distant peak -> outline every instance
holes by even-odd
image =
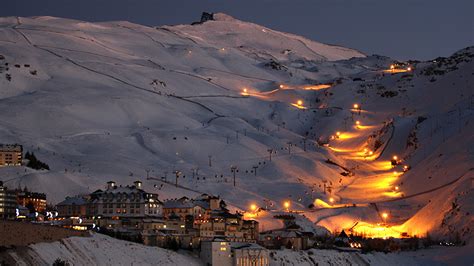
[[[213,14],[213,16],[214,20],[219,21],[234,21],[238,20],[233,17],[224,13],[217,13]]]
[[[204,23],[208,21],[236,21],[238,20],[229,15],[222,13],[216,13],[202,12],[201,18],[199,22],[193,22],[192,25],[200,24]]]

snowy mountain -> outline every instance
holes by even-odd
[[[466,48],[448,58],[440,58],[427,62],[414,62],[389,70],[395,60],[380,56],[366,56],[355,50],[316,42],[235,19],[223,14],[215,14],[213,20],[195,25],[182,25],[153,28],[125,22],[92,23],[51,17],[0,18],[0,143],[19,143],[51,167],[51,171],[37,171],[25,167],[0,169],[0,178],[10,187],[24,186],[47,193],[48,199],[55,204],[66,196],[89,192],[102,187],[111,179],[125,186],[138,179],[142,180],[146,189],[159,193],[161,199],[196,195],[202,192],[218,194],[236,208],[246,209],[252,202],[280,210],[283,200],[291,200],[293,209],[303,210],[310,221],[334,231],[353,227],[358,232],[372,234],[378,222],[388,222],[391,226],[382,233],[392,235],[403,233],[423,235],[429,232],[445,238],[460,236],[463,240],[471,237],[473,202],[471,185],[473,176],[473,48]],[[393,169],[389,163],[394,154],[404,162]],[[326,146],[320,145],[338,132],[342,133]],[[389,212],[390,221],[383,221],[380,212]],[[403,174],[402,165],[410,165],[410,170]],[[234,188],[232,167],[236,167]]]
[[[13,265],[52,265],[58,259],[74,265],[202,265],[198,258],[184,255],[168,250],[155,247],[151,247],[131,242],[119,240],[111,237],[99,234],[93,234],[92,237],[71,237],[63,240],[50,243],[43,243],[33,244],[25,248],[10,249],[2,254],[2,261],[7,262]]]

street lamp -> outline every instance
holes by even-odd
[[[257,209],[257,205],[255,204],[251,204],[250,206],[250,210],[253,212],[255,212]]]
[[[302,106],[303,105],[303,101],[302,100],[298,100],[297,103],[297,105]]]
[[[383,214],[382,212],[382,218],[384,219],[384,223],[388,217],[388,213],[384,212]]]
[[[332,197],[329,199],[330,203],[334,203],[334,201],[335,201],[333,197]]]
[[[284,206],[287,212],[289,212],[290,204],[290,202],[289,201],[285,201],[284,204]]]

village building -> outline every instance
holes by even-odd
[[[269,250],[257,244],[253,243],[231,242],[231,247],[233,263],[232,266],[266,266],[270,265]]]
[[[142,188],[142,183],[139,181],[135,181],[133,186],[117,186],[114,181],[109,181],[105,190],[98,190],[90,194],[89,205],[91,216],[99,216],[107,218],[115,218],[162,217],[162,202],[158,200],[158,194],[145,192]]]
[[[17,204],[16,197],[15,193],[12,191],[10,191],[4,186],[2,181],[0,181],[0,219],[15,219],[16,215]]]
[[[82,196],[75,196],[73,197],[66,197],[66,199],[56,205],[59,217],[84,217],[88,216],[87,209],[88,204],[86,198]]]
[[[58,216],[65,218],[77,217],[84,218],[91,218],[97,220],[97,225],[109,229],[132,230],[137,232],[143,228],[143,223],[144,219],[151,218],[160,219],[162,216],[162,203],[158,198],[158,194],[145,192],[142,188],[142,183],[136,180],[133,185],[122,186],[118,186],[112,181],[108,182],[105,190],[98,190],[88,195],[69,197],[57,204]]]
[[[243,220],[242,226],[241,229],[240,229],[243,234],[243,238],[246,240],[258,240],[259,238],[259,222],[255,220]]]
[[[22,163],[23,153],[23,149],[21,145],[15,144],[0,144],[0,167],[5,166],[20,166]]]
[[[270,262],[269,251],[260,245],[254,243],[236,242],[230,242],[219,238],[209,240],[205,240],[201,242],[201,248],[200,257],[205,265],[234,266],[268,266]]]
[[[232,258],[230,242],[222,239],[213,239],[211,240],[205,240],[201,242],[200,258],[205,265],[217,265],[228,266],[232,265]]]
[[[307,250],[310,246],[310,240],[312,236],[313,238],[313,233],[309,232],[304,232],[297,224],[293,224],[284,228],[273,230],[271,230],[260,233],[259,244],[267,248],[272,249],[279,249],[283,247],[290,249],[297,250]]]
[[[30,211],[43,212],[46,210],[47,201],[46,196],[46,194],[42,193],[28,191],[26,188],[22,190],[20,189],[15,190],[18,205],[29,208]]]

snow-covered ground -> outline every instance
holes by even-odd
[[[474,259],[470,253],[472,246],[464,247],[439,247],[415,251],[390,253],[374,252],[364,254],[357,252],[341,252],[333,250],[327,250],[313,249],[306,251],[298,251],[284,250],[272,251],[273,255],[271,265],[325,265],[388,265],[386,266],[398,265],[472,265]]]
[[[57,259],[78,265],[203,265],[197,256],[190,253],[181,254],[168,250],[155,247],[151,247],[120,240],[99,234],[92,234],[92,237],[71,237],[58,242],[33,244],[25,248],[10,249],[0,254],[0,259],[7,262],[15,261],[17,265],[51,265]],[[384,265],[472,265],[474,260],[470,254],[473,245],[462,247],[438,247],[415,251],[391,253],[374,252],[363,254],[356,252],[342,252],[334,250],[327,250],[313,249],[305,251],[294,251],[286,249],[280,250],[271,250],[271,265]]]
[[[17,249],[6,251],[3,256],[7,256],[16,261],[16,265],[52,265],[57,258],[72,265],[173,265],[202,265],[200,260],[189,255],[184,255],[168,250],[155,247],[151,247],[126,241],[118,240],[111,237],[99,234],[94,234],[90,237],[71,237],[57,242],[33,244],[24,249]]]
[[[51,167],[51,171],[36,171],[25,167],[0,169],[0,177],[10,187],[24,186],[47,194],[50,203],[57,203],[66,196],[89,192],[102,187],[111,179],[125,186],[138,179],[143,181],[145,189],[159,193],[161,199],[196,195],[203,192],[221,195],[234,208],[246,210],[251,203],[281,210],[283,201],[291,201],[291,209],[304,210],[308,220],[333,231],[350,228],[370,234],[376,231],[388,236],[404,233],[423,235],[428,232],[435,237],[470,239],[472,235],[474,204],[472,192],[474,143],[473,48],[467,48],[448,58],[414,64],[412,71],[392,74],[386,71],[394,60],[380,56],[366,56],[355,50],[323,44],[218,14],[215,20],[199,25],[183,25],[154,28],[120,21],[93,23],[50,17],[0,18],[0,81],[0,143],[20,143]],[[412,168],[403,175],[401,166],[392,169],[389,162],[394,154]],[[319,147],[315,141],[335,135],[338,130],[341,138],[330,141],[329,147]],[[261,220],[266,230],[279,226],[279,222]],[[183,187],[174,187],[175,171],[182,172],[177,182]],[[233,184],[232,166],[238,167],[235,188]],[[373,228],[386,221],[390,228]],[[364,155],[364,149],[375,150],[372,156]],[[387,212],[389,218],[383,222],[380,212]],[[361,112],[352,109],[355,102],[361,106]],[[319,208],[309,211],[307,206],[314,203]],[[145,180],[147,170],[153,179]],[[327,158],[340,165],[327,163]],[[356,175],[347,176],[347,169]]]

